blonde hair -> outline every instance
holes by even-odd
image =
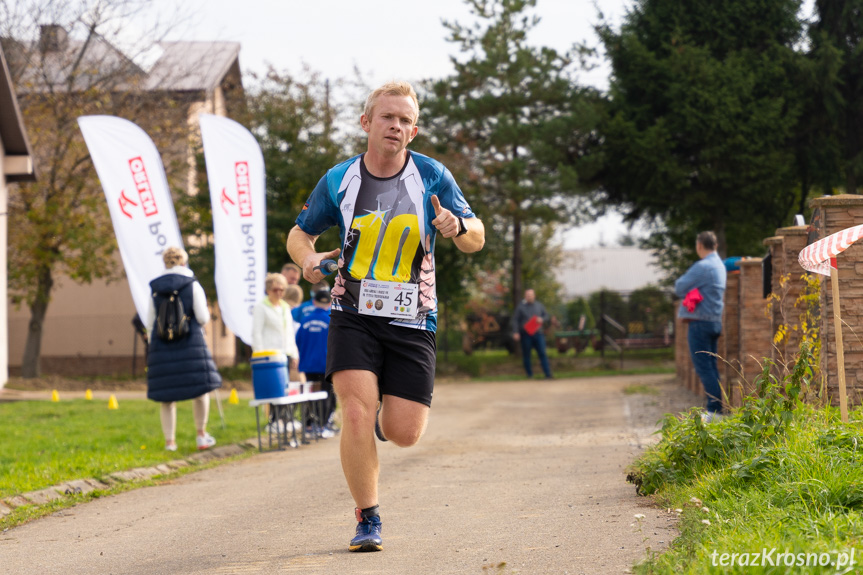
[[[365,104],[364,113],[366,117],[370,118],[372,114],[374,106],[378,98],[385,95],[396,96],[405,96],[410,98],[413,102],[416,113],[413,124],[416,124],[419,116],[419,106],[417,94],[410,83],[403,81],[392,81],[384,84],[373,91],[368,97]]]
[[[294,270],[300,273],[302,273],[302,272],[301,268],[297,265],[293,263],[287,263],[282,267],[281,272],[284,273],[288,270]]]
[[[285,301],[289,304],[292,308],[298,306],[302,302],[303,298],[303,293],[302,289],[297,285],[293,284],[287,286],[284,296]]]
[[[284,276],[280,273],[268,273],[265,280],[265,290],[268,292],[274,285],[278,285],[282,287],[287,287],[287,282]]]
[[[178,247],[172,246],[164,249],[162,256],[164,264],[167,269],[181,265],[186,265],[188,261],[188,253],[183,249]]]

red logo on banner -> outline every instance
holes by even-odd
[[[230,215],[227,206],[226,208],[226,203],[232,206],[236,205],[234,203],[226,193],[226,188],[223,188],[220,199],[220,203],[222,208],[226,215]]]
[[[144,164],[141,157],[137,157],[129,160],[129,164],[135,184],[145,216],[151,216],[157,214],[158,210],[155,199],[147,174]]]
[[[241,217],[248,217],[252,216],[252,209],[251,196],[249,182],[249,171],[247,162],[237,162],[235,165],[235,172],[237,187],[237,199],[239,206],[239,212]]]
[[[120,209],[122,213],[131,219],[133,218],[132,214],[126,211],[126,207],[129,205],[136,207],[138,204],[133,201],[125,196],[125,191],[121,189],[121,195],[119,199]]]

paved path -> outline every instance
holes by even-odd
[[[673,522],[665,511],[650,508],[625,481],[624,469],[639,452],[651,429],[631,413],[642,408],[651,396],[623,395],[627,385],[669,386],[669,376],[630,376],[626,377],[528,382],[451,384],[437,386],[428,431],[418,446],[405,450],[379,443],[384,552],[352,555],[346,548],[355,526],[352,505],[339,465],[337,440],[324,441],[286,452],[270,453],[192,474],[156,487],[143,488],[84,504],[0,534],[0,563],[4,574],[213,574],[276,573],[331,574],[466,574],[470,573],[571,574],[624,573],[650,549],[662,549],[674,537]],[[645,514],[640,530],[632,526],[637,513]]]

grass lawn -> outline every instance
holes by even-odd
[[[803,404],[802,397],[813,399],[802,368],[795,378],[786,379],[780,388],[763,378],[757,382],[759,398],[751,398],[731,416],[717,423],[703,424],[697,411],[682,419],[666,417],[660,443],[648,450],[633,466],[630,476],[643,492],[653,496],[660,506],[679,513],[681,534],[666,553],[648,559],[636,569],[636,573],[673,575],[719,573],[771,574],[786,573],[860,573],[863,561],[863,413],[859,408],[850,414],[849,423],[842,423],[837,409]]]
[[[570,351],[566,353],[560,353],[550,346],[547,351],[552,371],[557,378],[590,377],[617,375],[631,375],[674,372],[674,348],[628,350],[624,352],[622,362],[619,354],[608,351],[603,358],[600,352],[588,348],[577,355]],[[437,358],[437,375],[443,377],[451,377],[468,376],[478,380],[517,380],[526,378],[521,358],[516,355],[510,355],[503,349],[476,350],[469,356],[460,351],[447,352],[438,349]],[[534,352],[532,359],[534,375],[542,375],[539,361]]]
[[[31,401],[0,403],[0,498],[48,487],[71,480],[91,477],[98,479],[116,471],[154,465],[182,457],[196,451],[192,402],[178,402],[177,427],[178,452],[165,452],[157,403],[145,400],[121,400],[118,410],[109,410],[105,401],[88,401],[83,399],[57,402]],[[208,429],[221,446],[239,442],[256,436],[255,415],[247,400],[242,400],[238,406],[223,402],[226,426],[223,430],[215,401],[211,401]]]

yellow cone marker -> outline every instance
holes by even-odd
[[[237,405],[240,403],[236,388],[233,388],[229,396],[228,403],[231,404]]]
[[[59,402],[60,401],[59,394],[57,390],[53,390],[51,396],[51,401],[55,402]]]
[[[115,395],[111,394],[109,399],[108,408],[109,409],[117,409],[119,408],[117,400]]]
[[[87,400],[91,400],[93,399],[93,395],[91,390],[89,389],[87,389],[85,393],[85,399]]]

